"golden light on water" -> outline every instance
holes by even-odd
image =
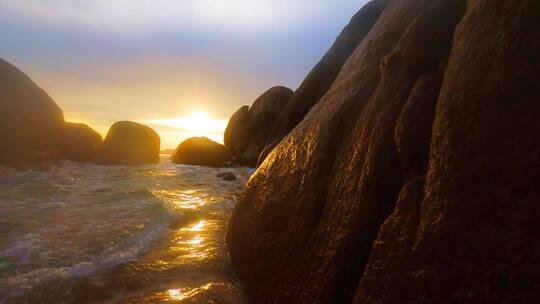
[[[207,258],[211,255],[206,247],[209,245],[205,241],[205,236],[208,232],[205,226],[207,226],[207,221],[202,220],[191,226],[180,229],[177,240],[178,248],[182,248],[182,251],[186,253],[180,256],[184,259],[202,259]]]
[[[199,211],[217,203],[222,204],[222,198],[216,199],[216,197],[210,196],[203,189],[190,189],[171,189],[155,190],[151,192],[166,204],[168,208],[182,215],[178,220],[179,225],[173,224],[169,241],[169,245],[146,256],[149,261],[149,268],[173,272],[202,263],[221,263],[220,256],[223,252],[221,248],[224,237],[223,233],[226,224],[219,214],[203,214]],[[209,278],[205,281],[194,283],[188,280],[176,280],[170,285],[163,286],[159,291],[149,297],[156,302],[189,303],[207,303],[210,296],[222,294],[227,297],[233,291],[230,284],[224,284],[221,276]]]
[[[202,243],[203,239],[202,237],[196,237],[191,240],[187,242],[188,244],[193,245],[200,245]]]
[[[196,224],[193,226],[187,229],[190,231],[202,231],[204,226],[206,222],[207,221],[202,220],[200,221]]]
[[[178,210],[185,209],[195,210],[207,205],[207,201],[198,195],[197,191],[191,190],[181,191],[177,191],[158,190],[151,192],[156,196],[161,198],[169,202],[169,207],[174,210]]]
[[[178,301],[185,300],[191,298],[192,298],[198,294],[207,290],[211,288],[213,284],[209,283],[199,287],[195,288],[170,289],[166,292],[171,300]]]

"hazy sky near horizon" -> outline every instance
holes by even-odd
[[[149,124],[162,136],[162,148],[171,148],[190,135],[206,135],[220,141],[222,135],[208,126],[197,130],[187,130],[186,123],[204,117],[193,112],[203,112],[215,119],[212,125],[219,129],[232,113],[242,105],[252,103],[256,97],[272,86],[285,85],[294,90],[331,45],[338,34],[354,14],[368,0],[23,0],[0,0],[0,56],[23,70],[59,104],[68,120],[87,123],[104,135],[112,123],[119,120],[133,120]]]

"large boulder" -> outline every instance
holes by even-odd
[[[430,139],[429,165],[421,177],[407,181],[401,190],[396,208],[380,229],[371,257],[356,294],[356,303],[536,303],[540,301],[540,84],[538,73],[540,69],[540,5],[537,0],[491,0],[487,1],[468,1],[467,12],[457,28],[451,54],[440,91]]]
[[[114,165],[118,164],[129,165],[137,165],[159,163],[160,138],[156,132],[151,128],[141,124],[129,121],[115,122],[108,132],[103,142],[99,148],[96,159],[98,163],[106,165]]]
[[[0,58],[0,164],[5,164],[21,168],[32,162],[40,162],[58,158],[62,153],[64,119],[62,111],[52,99],[27,76],[14,66]],[[37,158],[36,155],[43,155]]]
[[[536,303],[540,297],[540,236],[538,232],[540,192],[540,84],[537,73],[540,69],[540,29],[537,21],[540,11],[537,0],[392,0],[343,67],[334,84],[293,131],[280,142],[251,178],[240,195],[228,228],[227,239],[232,263],[255,303]]]
[[[182,142],[176,149],[171,159],[174,163],[179,164],[196,165],[203,166],[220,167],[227,166],[231,160],[231,155],[224,146],[205,137],[193,137]]]
[[[255,101],[251,107],[244,106],[239,109],[230,119],[224,135],[224,141],[225,145],[231,152],[238,162],[248,165],[255,166],[260,154],[265,146],[271,131],[275,126],[278,117],[281,112],[294,92],[286,87],[278,86],[270,89],[263,94]]]
[[[98,149],[103,141],[102,136],[87,125],[78,123],[66,123],[65,128],[63,157],[68,160],[80,162],[88,162],[93,161],[97,153]]]
[[[241,107],[233,114],[229,120],[228,124],[224,133],[224,143],[225,145],[233,155],[241,155],[245,149],[250,139],[240,136],[242,129],[248,124],[250,119],[249,106],[246,105]]]
[[[315,104],[327,93],[345,62],[368,33],[390,0],[376,0],[370,2],[354,15],[347,26],[343,30],[334,43],[317,65],[311,71],[294,93],[279,116],[258,161],[259,165],[273,149],[304,117]]]
[[[540,278],[538,274],[540,239],[538,234],[540,190],[538,186],[540,151],[540,85],[538,79],[540,44],[538,22],[540,7],[535,0],[466,1],[462,0],[392,0],[343,67],[331,88],[293,131],[280,142],[251,178],[239,198],[228,228],[227,240],[233,265],[254,301],[260,303],[350,303],[355,300],[361,303],[491,303],[495,302],[520,303],[536,302],[540,295]],[[454,31],[464,14],[455,37]]]

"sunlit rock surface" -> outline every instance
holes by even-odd
[[[540,299],[539,251],[540,245],[538,204],[540,196],[540,85],[538,74],[540,67],[540,29],[538,21],[540,6],[536,0],[497,0],[493,1],[470,1],[465,16],[457,28],[452,51],[440,93],[431,139],[431,150],[424,185],[421,178],[411,180],[403,187],[396,209],[381,228],[368,266],[357,291],[357,303],[437,302],[442,303],[534,303]]]
[[[103,142],[98,151],[96,161],[101,164],[110,165],[118,164],[135,165],[159,163],[160,139],[157,133],[152,129],[144,125],[129,121],[121,121],[115,123],[109,130]]]
[[[248,182],[233,213],[227,237],[232,262],[255,303],[351,303],[482,302],[534,302],[540,289],[538,271],[540,246],[537,225],[538,221],[540,138],[539,82],[536,73],[539,69],[540,33],[536,19],[540,12],[537,1],[393,0],[388,6],[348,60],[328,92],[312,109],[298,126],[278,144]]]
[[[101,135],[85,124],[73,123],[66,123],[65,130],[64,149],[63,155],[65,159],[81,162],[89,162],[94,159],[100,145],[103,141]]]
[[[21,168],[32,163],[45,161],[49,158],[53,159],[61,154],[64,120],[62,111],[53,100],[26,75],[14,66],[0,58],[0,164],[7,164]]]
[[[286,87],[277,86],[270,89],[263,94],[255,101],[251,107],[245,106],[241,107],[231,118],[224,135],[224,141],[225,145],[239,163],[255,166],[260,154],[264,148],[271,131],[274,127],[278,117],[294,92]]]
[[[287,103],[285,107],[279,116],[274,128],[269,137],[265,147],[259,158],[259,164],[263,161],[270,152],[304,117],[310,110],[330,88],[346,60],[357,47],[370,30],[390,0],[376,0],[368,3],[352,18],[349,24],[345,27],[332,46],[320,61],[311,71]]]
[[[224,146],[205,137],[193,137],[182,142],[176,149],[171,158],[174,163],[180,164],[195,165],[217,167],[228,166],[231,160],[231,155]]]

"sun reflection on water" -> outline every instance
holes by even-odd
[[[188,228],[183,228],[186,229],[189,231],[195,232],[199,232],[202,231],[205,225],[206,221],[202,220],[193,226]]]
[[[199,220],[199,221],[191,225],[177,230],[174,237],[173,242],[175,245],[170,248],[176,254],[175,263],[185,263],[189,264],[193,263],[193,260],[199,260],[212,258],[216,253],[216,237],[215,232],[222,228],[213,221],[209,220]]]
[[[198,209],[206,205],[206,201],[197,196],[190,193],[178,193],[180,194],[176,194],[176,195],[178,199],[175,203],[175,204],[178,208],[185,209]]]
[[[163,199],[167,202],[170,208],[174,210],[179,210],[183,209],[194,210],[203,209],[208,203],[204,198],[200,196],[196,190],[190,190],[180,191],[174,190],[170,191],[166,190],[160,190],[151,192],[156,196]]]
[[[213,284],[209,283],[202,286],[195,288],[170,289],[167,292],[168,295],[170,299],[175,301],[179,301],[192,298],[200,293],[205,291],[211,288]]]

